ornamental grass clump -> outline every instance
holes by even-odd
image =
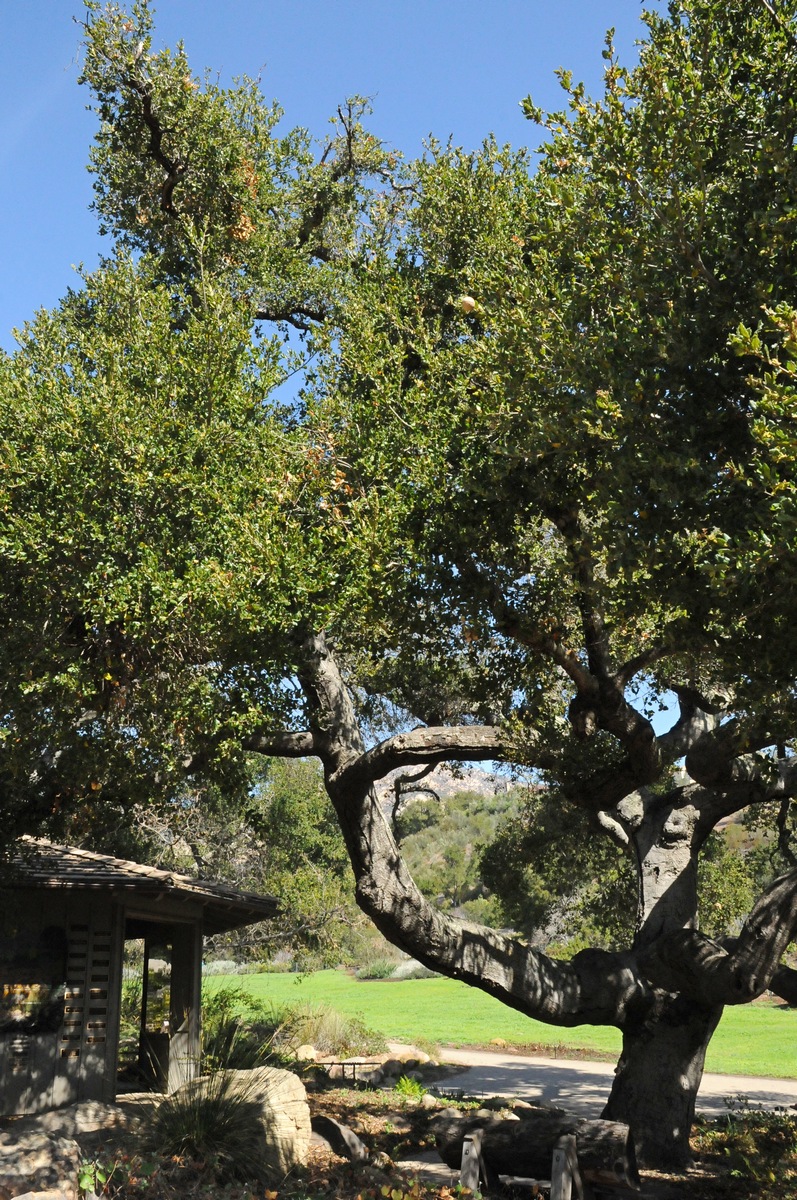
[[[362,1018],[344,1015],[325,1005],[301,1004],[287,1009],[281,1026],[275,1038],[276,1045],[295,1049],[301,1045],[313,1045],[321,1054],[347,1056],[378,1053],[386,1050],[387,1044],[382,1034],[369,1028]]]
[[[192,1162],[202,1162],[213,1169],[219,1182],[242,1181],[270,1182],[274,1171],[266,1158],[266,1144],[260,1106],[251,1089],[243,1085],[229,1072],[220,1070],[166,1097],[154,1111],[147,1141],[151,1149],[161,1156],[178,1158]]]

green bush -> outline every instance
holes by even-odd
[[[248,1069],[283,1060],[274,1042],[284,1020],[284,1011],[264,1001],[255,1000],[239,985],[203,989],[202,1004],[201,1063],[203,1073],[224,1069]]]
[[[328,1005],[307,1003],[278,1006],[266,1001],[256,999],[239,984],[203,988],[202,1011],[202,1068],[204,1072],[223,1069],[247,1069],[267,1064],[280,1065],[292,1060],[299,1046],[310,1044],[323,1054],[341,1056],[377,1053],[386,1049],[385,1036],[368,1027],[360,1016],[345,1016]]]

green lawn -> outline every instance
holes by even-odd
[[[239,984],[256,997],[268,999],[279,1005],[300,1002],[325,1003],[347,1015],[361,1015],[368,1025],[393,1039],[411,1041],[419,1036],[444,1045],[488,1044],[494,1037],[516,1044],[538,1044],[563,1056],[568,1046],[617,1056],[620,1048],[620,1034],[615,1028],[584,1026],[571,1030],[545,1025],[515,1012],[476,989],[445,978],[399,981],[359,981],[341,971],[327,970],[308,975],[268,974],[211,978],[215,984]],[[797,1076],[797,1012],[764,1003],[727,1009],[707,1053],[707,1071],[788,1078]]]

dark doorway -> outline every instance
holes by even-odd
[[[198,1065],[199,995],[198,928],[190,923],[166,922],[130,917],[125,922],[124,956],[122,973],[117,1092],[142,1090],[171,1091],[196,1074]]]

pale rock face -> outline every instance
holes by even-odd
[[[78,1200],[77,1178],[82,1155],[77,1144],[72,1139],[29,1128],[18,1130],[12,1124],[0,1130],[0,1197],[4,1200],[13,1200],[17,1197],[45,1193],[60,1200]]]

